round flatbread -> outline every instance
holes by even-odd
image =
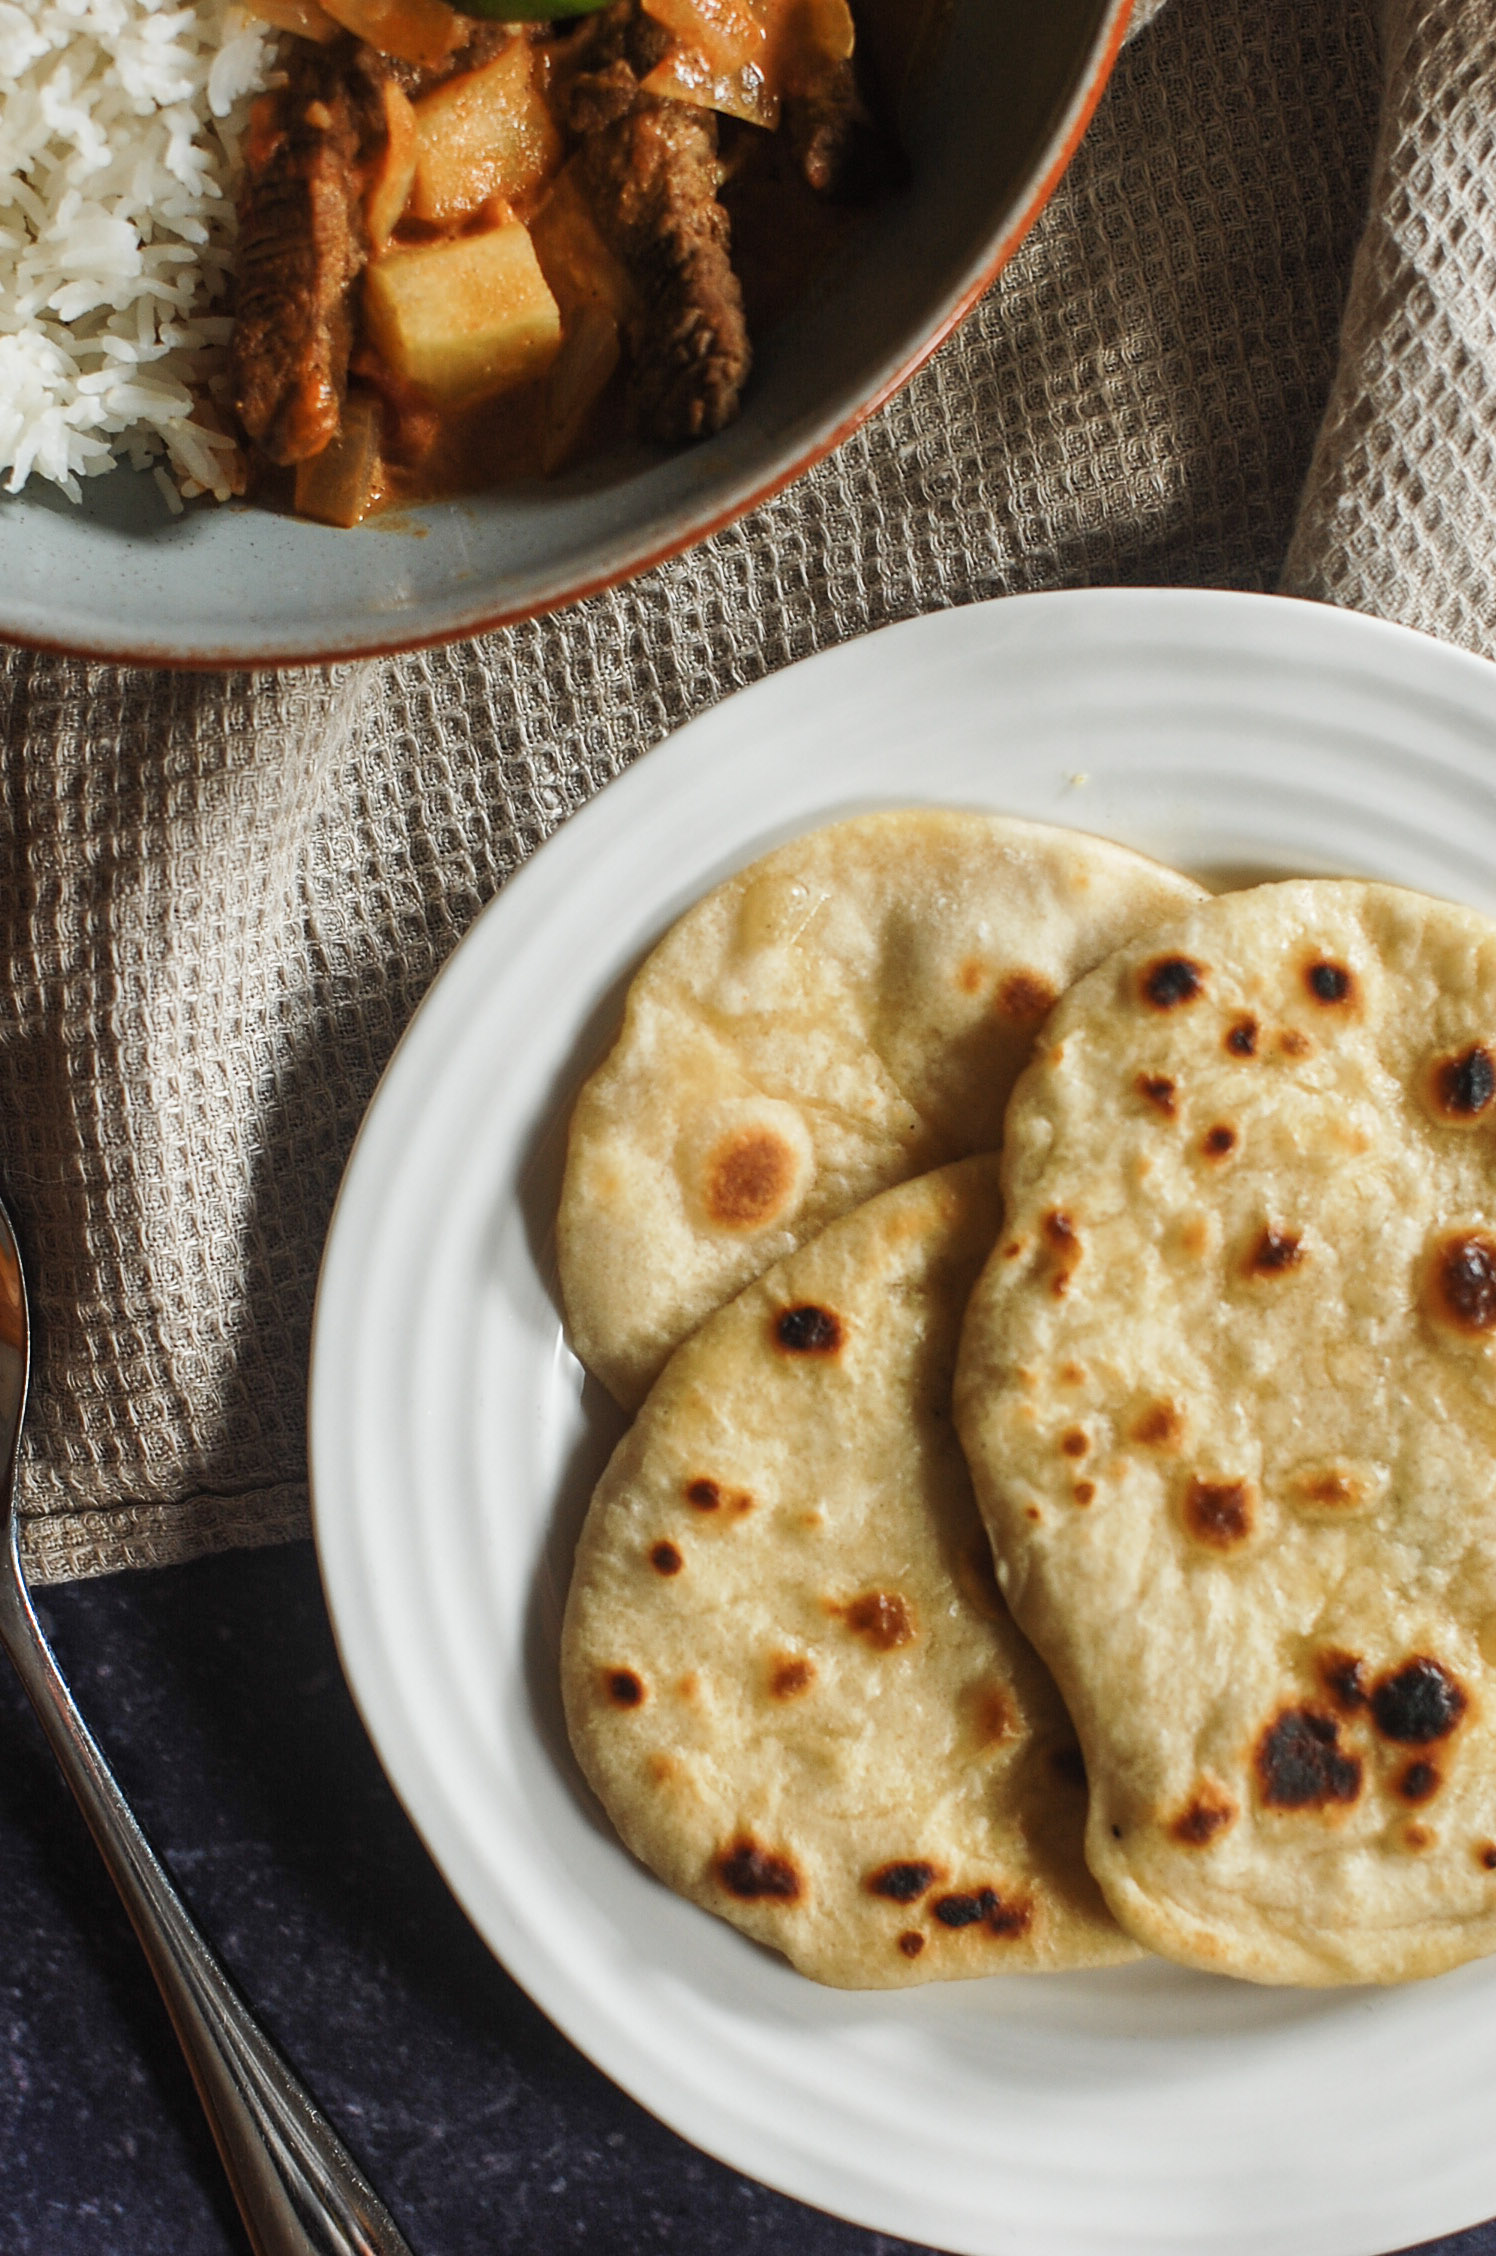
[[[563,1635],[563,1690],[575,1752],[628,1847],[676,1890],[785,1954],[804,1974],[843,1987],[885,1987],[1013,1970],[1110,1963],[1136,1954],[1107,1916],[1081,1855],[1086,1795],[1075,1739],[1054,1686],[1002,1606],[949,1409],[960,1314],[999,1220],[996,1160],[967,1161],[884,1194],[772,1270],[677,1351],[599,1484],[579,1545]]]
[[[928,811],[875,815],[819,829],[761,860],[704,898],[668,934],[634,978],[617,1047],[584,1087],[574,1111],[558,1227],[562,1291],[575,1350],[626,1407],[635,1407],[672,1349],[714,1309],[829,1221],[898,1181],[998,1143],[1006,1096],[1051,1005],[1074,978],[1128,938],[1200,897],[1198,886],[1128,851],[1084,834],[980,815]]]
[[[1496,1949],[1496,940],[1496,927],[1469,911],[1384,886],[1296,881],[1226,896],[1111,959],[1065,998],[1009,1108],[1004,1160],[1007,1221],[967,1317],[957,1391],[958,1419],[1013,1611],[1055,1672],[1079,1731],[1092,1786],[1086,1854],[1119,1921],[1152,1949],[1195,1964],[1275,1983],[1398,1982]]]

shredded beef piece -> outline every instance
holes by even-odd
[[[639,292],[642,309],[630,325],[631,389],[638,425],[649,436],[667,444],[718,432],[736,416],[751,357],[740,288],[730,261],[730,227],[717,195],[715,119],[696,107],[639,95],[625,116],[586,139],[586,177],[597,222],[628,269]]]
[[[361,213],[360,147],[370,130],[381,59],[347,39],[324,49],[299,40],[289,42],[287,84],[256,103],[248,141],[240,203],[231,366],[236,410],[247,434],[270,461],[289,465],[316,455],[331,441],[340,422],[352,335],[352,289],[368,254]]]
[[[585,178],[595,220],[637,287],[641,309],[629,325],[630,387],[635,421],[644,434],[665,444],[710,435],[734,419],[752,360],[740,288],[730,257],[730,223],[718,198],[717,131],[714,113],[696,106],[645,95],[638,84],[667,46],[669,37],[630,0],[622,0],[589,25],[569,94],[569,122],[582,137]]]
[[[624,61],[640,80],[670,51],[670,34],[634,0],[613,0],[613,4],[580,20],[565,46],[565,61],[568,72],[606,72],[614,62]]]
[[[639,91],[639,80],[627,61],[620,57],[578,77],[572,88],[569,110],[570,122],[574,130],[583,134],[596,133],[624,116],[633,107]]]
[[[784,124],[797,164],[809,186],[819,194],[836,199],[860,200],[874,192],[888,166],[882,140],[860,91],[852,60],[828,62],[806,89],[785,99]]]

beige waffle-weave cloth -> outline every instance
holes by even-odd
[[[977,313],[901,397],[795,488],[689,556],[554,618],[390,664],[307,674],[177,678],[16,653],[0,658],[0,1166],[37,1284],[39,1366],[23,1464],[28,1563],[44,1579],[168,1561],[304,1532],[306,1355],[317,1266],[338,1178],[377,1076],[435,971],[506,876],[575,808],[673,726],[765,671],[894,618],[1016,590],[1102,582],[1274,586],[1288,554],[1287,584],[1493,647],[1492,134],[1496,108],[1496,11],[1489,0],[1392,0],[1383,59],[1371,0],[1174,0],[1125,53],[1085,144],[1041,223]]]

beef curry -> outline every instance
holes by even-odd
[[[261,10],[284,29],[281,82],[255,104],[245,148],[231,361],[234,405],[249,445],[254,488],[324,522],[352,526],[378,506],[561,469],[611,433],[673,445],[715,434],[736,416],[752,364],[751,328],[777,315],[852,213],[891,179],[896,159],[848,0],[617,0],[595,12],[545,21],[483,22],[426,0],[263,0]]]

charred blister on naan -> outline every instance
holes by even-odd
[[[1138,987],[1141,1000],[1155,1011],[1170,1011],[1193,1003],[1204,993],[1208,974],[1205,967],[1193,959],[1180,955],[1163,955],[1155,958],[1143,967],[1138,976]]]
[[[841,1612],[849,1628],[877,1651],[888,1652],[912,1643],[917,1635],[914,1613],[908,1600],[894,1592],[875,1591],[865,1593],[841,1606],[833,1604],[830,1610]]]
[[[802,1877],[792,1860],[784,1854],[765,1848],[750,1836],[740,1835],[716,1857],[713,1868],[721,1885],[740,1901],[790,1903],[798,1901],[803,1893]]]
[[[1062,1297],[1068,1289],[1069,1279],[1082,1257],[1083,1249],[1073,1217],[1062,1209],[1055,1208],[1045,1214],[1041,1221],[1041,1231],[1050,1259],[1049,1283],[1051,1292],[1057,1297]]]
[[[684,1558],[678,1547],[667,1539],[654,1543],[649,1553],[649,1563],[657,1573],[666,1577],[678,1575],[684,1567]]]
[[[1074,1482],[1072,1489],[1072,1498],[1076,1505],[1083,1508],[1087,1507],[1094,1501],[1096,1493],[1096,1484],[1088,1479]]]
[[[982,1750],[1010,1742],[1020,1735],[1021,1723],[1008,1689],[1003,1685],[989,1681],[982,1681],[969,1688],[966,1699],[971,1725],[971,1734],[977,1748]]]
[[[1471,1126],[1480,1122],[1496,1097],[1496,1059],[1489,1048],[1477,1043],[1435,1059],[1428,1068],[1424,1080],[1425,1101],[1436,1119],[1449,1126]]]
[[[1369,1699],[1372,1720],[1381,1736],[1399,1745],[1430,1746],[1454,1734],[1469,1708],[1469,1696],[1459,1682],[1436,1658],[1417,1654],[1396,1669],[1380,1676],[1371,1688]]]
[[[816,1673],[814,1663],[805,1655],[779,1654],[773,1656],[769,1664],[769,1689],[774,1698],[784,1701],[800,1697],[809,1690],[815,1679]]]
[[[945,1928],[958,1931],[979,1928],[999,1939],[1015,1939],[1027,1932],[1032,1922],[1032,1904],[1026,1899],[1007,1901],[990,1885],[971,1890],[951,1892],[936,1899],[932,1907],[934,1917]]]
[[[901,1904],[915,1902],[925,1895],[941,1876],[939,1869],[933,1864],[922,1860],[896,1860],[879,1867],[865,1877],[864,1886],[871,1895]]]
[[[819,1305],[807,1303],[779,1311],[773,1322],[773,1336],[777,1347],[785,1353],[828,1360],[840,1354],[845,1336],[842,1321],[834,1312]]]
[[[1160,1074],[1139,1073],[1133,1085],[1140,1098],[1164,1117],[1171,1119],[1177,1116],[1178,1108],[1177,1086],[1173,1078]]]
[[[1170,1821],[1168,1829],[1173,1840],[1186,1847],[1205,1848],[1218,1839],[1234,1822],[1238,1814],[1237,1805],[1223,1789],[1210,1782],[1203,1782],[1186,1806]]]
[[[1003,1016],[1022,1022],[1038,1022],[1048,1015],[1058,999],[1056,989],[1039,974],[1028,970],[1017,970],[1007,975],[998,986],[995,999],[997,1009]]]
[[[922,1954],[926,1944],[926,1937],[916,1929],[902,1931],[897,1938],[896,1946],[904,1957],[912,1959]]]
[[[1230,1553],[1249,1541],[1256,1525],[1256,1495],[1252,1484],[1245,1480],[1209,1481],[1196,1477],[1191,1479],[1184,1493],[1181,1509],[1185,1530],[1197,1544],[1219,1553]]]
[[[1393,1790],[1404,1800],[1412,1804],[1420,1805],[1430,1800],[1438,1791],[1443,1782],[1441,1773],[1436,1766],[1424,1759],[1415,1759],[1407,1764],[1393,1782]]]
[[[1317,1657],[1316,1668],[1322,1685],[1343,1714],[1351,1715],[1365,1709],[1370,1698],[1364,1663],[1360,1657],[1342,1649],[1332,1648],[1324,1651]]]
[[[1354,972],[1345,964],[1333,958],[1317,955],[1304,966],[1303,977],[1307,992],[1315,1003],[1324,1008],[1354,1009],[1359,1001],[1359,988]]]
[[[1341,1747],[1339,1721],[1333,1716],[1311,1707],[1294,1707],[1283,1710],[1263,1729],[1253,1755],[1262,1803],[1269,1808],[1296,1811],[1326,1809],[1355,1802],[1362,1790],[1363,1766],[1359,1757]]]
[[[1185,1430],[1184,1415],[1177,1405],[1166,1400],[1159,1400],[1146,1405],[1135,1418],[1130,1429],[1130,1438],[1140,1446],[1165,1453],[1176,1453],[1182,1446]]]
[[[613,1668],[602,1671],[603,1693],[613,1707],[624,1710],[636,1709],[643,1704],[647,1696],[646,1686],[640,1676],[633,1670],[622,1668]]]
[[[1475,1852],[1477,1861],[1483,1869],[1489,1872],[1496,1872],[1496,1842],[1486,1841],[1477,1844]]]
[[[1337,1518],[1361,1509],[1368,1503],[1376,1485],[1366,1473],[1352,1466],[1326,1463],[1301,1468],[1288,1477],[1285,1487],[1290,1501],[1302,1510]]]
[[[722,1230],[749,1233],[764,1229],[785,1210],[799,1184],[802,1156],[771,1127],[746,1126],[723,1138],[706,1157],[701,1188],[702,1207],[709,1221]]]
[[[1227,1123],[1216,1123],[1206,1130],[1201,1139],[1200,1149],[1204,1158],[1211,1163],[1218,1164],[1224,1161],[1236,1148],[1240,1139],[1238,1129]]]
[[[1227,1029],[1224,1038],[1224,1046],[1229,1055],[1241,1059],[1253,1058],[1257,1054],[1260,1032],[1258,1021],[1250,1015],[1244,1014],[1237,1017]]]
[[[1245,1264],[1247,1274],[1255,1278],[1274,1279],[1285,1275],[1302,1264],[1305,1257],[1301,1233],[1270,1224],[1260,1231],[1252,1242]]]
[[[1059,1446],[1064,1455],[1072,1459],[1082,1459],[1088,1454],[1090,1447],[1090,1440],[1083,1428],[1071,1427],[1061,1435]]]
[[[1482,1337],[1496,1331],[1496,1239],[1481,1229],[1464,1229],[1445,1234],[1431,1249],[1424,1284],[1424,1306],[1431,1319],[1443,1328],[1466,1337]]]
[[[683,1488],[684,1499],[695,1513],[721,1515],[725,1519],[739,1519],[754,1510],[755,1500],[749,1491],[729,1487],[714,1477],[699,1475],[686,1482]]]

